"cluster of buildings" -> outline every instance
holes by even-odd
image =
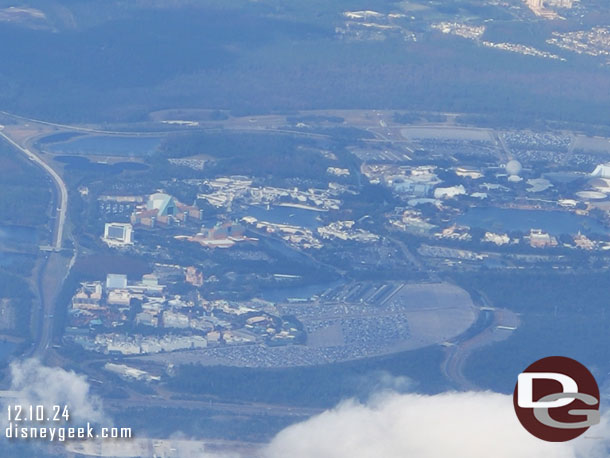
[[[318,234],[325,239],[336,239],[353,241],[367,243],[371,243],[379,241],[380,237],[376,234],[370,232],[363,229],[355,228],[355,221],[336,221],[326,226],[320,227],[317,230]]]
[[[184,295],[168,294],[168,285],[160,284],[158,275],[146,274],[137,282],[130,282],[123,274],[109,274],[105,281],[84,282],[73,296],[66,338],[88,350],[108,354],[134,355],[206,348],[208,346],[268,343],[275,345],[289,344],[301,333],[293,324],[277,316],[277,310],[272,303],[256,300],[244,303],[221,300],[208,301],[200,297],[198,293]],[[182,278],[173,280],[199,285],[203,282],[201,273],[194,267],[182,268],[178,266],[159,265],[159,273],[163,275],[181,268]]]
[[[187,350],[202,349],[207,347],[207,341],[204,337],[197,335],[186,336],[173,334],[169,334],[161,336],[145,336],[138,334],[108,333],[101,333],[95,335],[94,339],[79,339],[78,342],[87,350],[101,352],[105,354],[138,355]]]
[[[594,178],[610,179],[610,163],[604,163],[606,164],[601,164],[597,165],[593,172],[591,173],[591,177]]]
[[[454,22],[439,22],[441,23],[436,23],[431,26],[432,28],[440,31],[445,34],[449,34],[454,35],[473,40],[477,40],[482,37],[485,32],[486,28],[484,25],[477,26]]]
[[[310,228],[295,225],[263,221],[251,216],[242,217],[242,221],[258,230],[263,230],[270,234],[276,234],[293,247],[303,249],[321,249],[324,245],[320,239],[325,239],[330,240],[335,239],[365,243],[372,243],[381,240],[378,235],[366,230],[355,227],[356,221],[336,221],[324,226],[317,227],[315,230]]]
[[[480,199],[487,199],[489,189],[511,189],[495,183],[478,182],[484,175],[482,171],[473,167],[459,166],[445,171],[451,171],[458,177],[468,181],[450,186],[439,186],[444,182],[438,177],[439,169],[434,165],[407,166],[395,164],[377,163],[366,163],[361,166],[362,172],[372,184],[381,184],[392,190],[397,196],[406,201],[412,207],[427,203],[432,204],[440,209],[443,201],[453,199],[462,196]],[[503,172],[504,168],[498,167],[496,175],[506,176]],[[508,174],[508,181],[520,181],[511,179],[516,176]],[[394,218],[393,224],[401,226],[400,222]]]
[[[486,232],[482,240],[483,242],[492,243],[498,246],[508,245],[511,241],[510,237],[506,234],[499,234],[491,232]]]
[[[326,172],[332,175],[341,177],[342,176],[347,176],[351,175],[349,169],[345,168],[335,167],[328,167]]]
[[[606,27],[596,27],[585,31],[561,32],[553,32],[553,37],[547,40],[547,43],[554,45],[566,50],[580,54],[584,54],[594,56],[599,56],[607,58],[610,56],[610,28]]]
[[[519,43],[505,42],[495,42],[482,39],[486,29],[485,25],[473,25],[464,23],[448,22],[441,22],[430,25],[432,29],[437,30],[443,33],[458,36],[467,39],[473,40],[483,46],[536,57],[565,61],[566,59],[552,53],[538,49],[534,47]],[[542,7],[531,7],[533,11],[543,16],[549,16],[555,18],[560,17],[555,11]],[[542,0],[526,0],[534,3],[538,3],[542,4]]]
[[[144,202],[144,196],[127,196],[103,195],[98,198],[99,209],[101,213],[108,215],[130,215],[136,207]],[[88,195],[89,191],[88,187],[81,186],[78,191],[84,196]]]
[[[158,375],[153,375],[146,371],[129,366],[124,364],[118,364],[109,362],[104,365],[104,369],[119,376],[120,377],[127,380],[139,380],[149,382],[157,382],[162,378]]]
[[[242,204],[258,206],[276,205],[325,211],[340,209],[341,201],[336,197],[344,191],[340,186],[330,184],[327,190],[310,188],[304,191],[297,188],[290,189],[267,186],[253,186],[253,182],[250,178],[238,176],[222,177],[209,180],[204,180],[200,183],[211,190],[210,192],[198,194],[198,199],[206,200],[209,204],[219,207],[231,208],[233,204],[238,202]],[[345,173],[341,171],[337,173]]]
[[[146,198],[139,196],[102,196],[98,199],[100,203],[100,209],[107,214],[124,216],[125,210],[130,211],[130,223],[120,222],[110,222],[105,224],[102,241],[110,247],[127,247],[134,244],[134,226],[139,226],[151,228],[161,226],[182,225],[188,221],[200,221],[203,216],[203,211],[197,207],[185,205],[172,196],[164,193],[154,193]]]
[[[416,35],[405,27],[403,19],[407,17],[405,14],[396,12],[394,13],[385,13],[369,10],[361,10],[359,11],[345,11],[343,14],[344,22],[342,25],[335,28],[335,32],[339,38],[348,41],[381,41],[391,37],[398,37],[408,41],[416,41]]]
[[[135,315],[135,322],[153,322],[147,315],[153,309],[155,324],[161,323],[161,314],[166,305],[170,307],[188,307],[193,305],[192,301],[187,303],[179,297],[169,298],[166,293],[167,286],[159,283],[159,277],[154,274],[145,274],[139,282],[129,282],[126,275],[120,274],[108,274],[104,283],[100,281],[83,282],[72,298],[70,316],[70,324],[77,328],[93,328],[97,327],[116,328],[121,326],[127,322],[135,306],[140,307],[142,311]],[[203,275],[200,270],[192,266],[187,268],[180,268],[182,272],[180,280],[200,287],[203,283]]]
[[[485,206],[524,211],[524,217],[532,218],[545,211],[568,212],[576,218],[588,217],[591,210],[602,211],[606,218],[601,223],[610,222],[610,163],[603,163],[591,168],[593,172],[588,174],[580,168],[569,172],[556,172],[551,168],[540,172],[524,166],[517,160],[512,158],[504,163],[497,161],[505,147],[514,154],[523,151],[556,153],[570,151],[575,140],[571,135],[524,131],[504,132],[495,145],[489,141],[486,145],[498,152],[495,157],[466,162],[474,165],[424,165],[410,166],[384,161],[367,161],[360,168],[371,183],[384,185],[405,203],[405,207],[395,207],[394,211],[386,214],[389,227],[412,235],[458,242],[476,242],[498,246],[517,245],[540,249],[558,247],[588,250],[605,250],[607,244],[603,239],[603,223],[595,228],[595,222],[584,220],[578,223],[587,234],[579,233],[565,234],[560,243],[558,235],[539,229],[535,220],[520,238],[498,230],[508,222],[480,220],[473,215],[474,224],[466,215],[473,205],[478,207],[485,200]],[[439,139],[437,143],[450,144],[455,151],[461,152],[459,141],[450,142]],[[566,194],[556,183],[575,183]],[[481,235],[471,229],[470,224],[486,231]],[[589,232],[599,234],[591,239]],[[435,144],[426,148],[435,151]],[[497,218],[511,217],[507,213]],[[451,156],[450,148],[445,154]]]
[[[482,45],[487,47],[499,49],[506,51],[518,53],[524,55],[563,61],[566,61],[566,59],[550,52],[541,50],[534,47],[522,44],[517,43],[503,42],[492,42],[483,40],[485,41],[481,41]]]
[[[405,195],[417,197],[424,197],[430,195],[433,188],[442,182],[438,177],[436,173],[436,166],[431,165],[427,166],[406,166],[391,164],[370,164],[364,163],[361,167],[361,171],[369,180],[373,184],[377,184],[381,183],[390,188],[399,195]]]
[[[528,240],[531,247],[537,248],[541,248],[554,247],[558,245],[557,239],[553,236],[547,233],[540,229],[531,229],[529,236],[525,236],[526,240]]]
[[[253,179],[241,176],[234,176],[203,180],[196,180],[199,185],[211,191],[198,194],[198,198],[220,208],[225,208],[230,216],[234,205],[240,204],[241,208],[250,206],[269,209],[278,207],[293,208],[297,211],[326,212],[341,209],[342,202],[338,197],[342,194],[353,191],[347,186],[330,182],[327,190],[311,188],[306,190],[281,188],[269,186],[253,186]],[[198,232],[192,235],[174,235],[174,239],[197,243],[208,248],[228,248],[242,242],[257,242],[258,238],[245,236],[246,227],[250,226],[255,230],[277,235],[296,248],[309,249],[319,249],[323,247],[322,239],[332,239],[351,240],[361,242],[373,242],[379,240],[378,236],[362,229],[355,229],[353,221],[338,221],[323,227],[305,227],[301,225],[267,221],[251,216],[243,216],[240,221],[228,220],[211,227],[202,226]],[[144,198],[132,198],[128,196],[113,197],[134,205],[129,223],[117,222],[106,223],[102,240],[111,247],[124,247],[133,245],[134,227],[182,226],[188,221],[192,223],[202,219],[202,210],[197,207],[183,204],[170,194],[156,193]],[[415,192],[423,195],[431,189],[432,183],[428,183],[429,172],[423,169],[412,171],[413,180],[420,180],[415,186]],[[348,176],[350,170],[338,167],[330,167],[327,172],[336,176]],[[407,186],[408,182],[400,183],[397,177],[395,185],[399,188]]]
[[[185,205],[172,196],[164,193],[155,193],[149,196],[145,204],[137,206],[135,210],[131,215],[130,220],[133,225],[139,225],[149,227],[154,227],[158,225],[166,226],[178,223],[184,223],[190,219],[197,220],[201,220],[203,215],[203,211],[196,206]]]
[[[245,226],[237,222],[232,222],[222,222],[211,228],[202,227],[199,233],[192,236],[180,235],[174,237],[174,239],[197,243],[205,247],[214,248],[228,248],[240,242],[256,242],[258,239],[245,236]]]
[[[560,19],[561,17],[556,11],[550,8],[562,8],[571,9],[578,0],[524,0],[526,4],[536,16],[539,16],[548,19]]]
[[[296,248],[309,249],[320,249],[324,246],[315,236],[313,231],[309,228],[304,227],[291,224],[276,223],[260,220],[252,216],[244,216],[242,221],[256,229],[264,231],[269,234],[276,234],[290,245]]]
[[[235,205],[248,206],[271,209],[277,207],[283,207],[314,212],[326,212],[341,209],[342,202],[338,197],[347,192],[352,192],[348,186],[330,182],[327,189],[310,188],[305,191],[295,187],[291,189],[268,186],[254,186],[252,179],[240,176],[233,176],[201,181],[201,185],[209,189],[209,192],[199,194],[198,198],[206,201],[210,204],[231,212]],[[367,242],[378,240],[378,236],[352,227],[354,223],[339,221],[324,227],[316,228],[290,223],[267,221],[263,218],[248,215],[241,218],[241,222],[255,231],[263,231],[269,234],[275,234],[294,247],[302,249],[319,249],[324,246],[319,238],[334,238]],[[208,246],[228,247],[240,241],[250,241],[255,239],[245,237],[243,233],[244,226],[233,222],[230,226],[240,230],[227,235],[224,226],[203,230],[194,236],[177,236],[182,239]],[[328,167],[328,174],[340,177],[349,175],[349,169],[338,167]]]
[[[560,246],[556,237],[540,229],[533,228],[523,238],[528,245],[533,248],[550,248]],[[463,225],[454,224],[433,234],[437,239],[443,239],[465,241],[473,240],[470,232],[471,228]],[[561,245],[568,248],[577,248],[586,250],[601,249],[608,249],[609,244],[591,240],[584,234],[579,232],[572,236],[574,245],[565,244]],[[518,238],[511,238],[508,234],[486,231],[480,241],[484,243],[489,243],[497,246],[512,245],[518,245],[522,240]],[[429,235],[429,232],[417,234],[420,235]]]
[[[434,233],[435,238],[444,239],[464,241],[469,241],[473,238],[470,233],[470,227],[462,225],[457,224],[453,224],[448,227],[443,229],[439,232]]]
[[[475,41],[483,46],[526,55],[557,60],[565,61],[566,59],[552,53],[538,49],[534,47],[519,43],[505,42],[495,42],[482,39],[487,27],[483,25],[475,25],[463,23],[451,22],[441,22],[430,25],[432,29],[437,30],[443,33],[457,36]],[[556,12],[543,6],[543,0],[525,0],[531,3],[530,7],[535,13],[540,15],[555,18],[560,17]],[[560,2],[564,0],[556,0]]]
[[[133,226],[128,223],[105,223],[104,234],[102,239],[109,247],[121,247],[133,245]]]
[[[390,225],[400,230],[414,235],[423,236],[429,235],[437,226],[427,221],[419,210],[410,208],[409,210],[402,207],[397,207],[393,215],[390,215],[389,220]]]
[[[591,173],[583,190],[576,192],[575,196],[579,198],[579,200],[588,201],[590,207],[598,207],[606,210],[608,206],[604,202],[610,194],[610,163],[598,164],[592,173]]]

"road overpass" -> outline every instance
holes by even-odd
[[[19,144],[5,133],[3,126],[0,126],[0,136],[12,146],[22,153],[31,161],[43,169],[50,177],[57,191],[57,202],[53,204],[57,211],[50,244],[40,246],[41,251],[47,252],[41,265],[37,284],[40,298],[39,330],[35,346],[26,356],[34,356],[42,359],[51,343],[53,335],[53,320],[56,296],[61,285],[49,288],[49,284],[66,280],[58,274],[59,269],[69,272],[74,260],[73,256],[68,265],[65,259],[62,249],[68,204],[68,194],[66,184],[60,176],[54,169],[35,153],[26,147]]]

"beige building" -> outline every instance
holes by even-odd
[[[540,229],[531,229],[529,237],[530,245],[535,248],[555,247],[558,243],[555,237],[554,237],[549,234],[544,232]]]

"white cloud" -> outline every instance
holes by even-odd
[[[398,458],[603,458],[608,456],[607,447],[610,443],[610,427],[607,415],[602,418],[602,424],[592,428],[582,437],[572,442],[555,444],[538,440],[525,431],[517,420],[513,409],[511,396],[488,392],[446,393],[432,396],[395,393],[411,386],[410,379],[393,380],[385,374],[378,374],[370,380],[370,386],[380,393],[373,396],[364,404],[354,401],[346,401],[335,408],[281,431],[263,451],[264,458],[369,458],[373,457]],[[92,395],[85,376],[59,368],[45,367],[35,359],[11,363],[11,391],[17,392],[17,399],[4,399],[12,404],[35,405],[68,405],[75,422],[109,423],[99,399]],[[190,450],[198,444],[181,441],[182,436],[173,436],[174,447],[181,446],[183,456],[201,456],[201,450]],[[203,455],[230,458],[238,455]]]
[[[107,427],[112,426],[113,422],[104,412],[100,398],[92,394],[86,376],[57,367],[44,366],[35,358],[21,361],[15,361],[10,365],[11,383],[10,391],[17,397],[3,398],[4,405],[21,405],[28,410],[29,406],[44,405],[47,412],[53,412],[52,405],[68,406],[70,417],[69,425],[63,420],[57,424],[50,422],[53,426],[81,426],[87,422]],[[94,457],[103,452],[104,456],[145,456],[151,445],[146,437],[138,437],[134,440],[95,439],[88,441],[66,443],[68,447],[73,447],[72,451],[87,453]],[[179,431],[170,436],[171,444],[167,445],[175,456],[187,458],[241,458],[235,453],[222,453],[208,452],[205,442],[189,439]],[[8,421],[6,414],[0,417],[0,423],[7,427]],[[31,442],[34,447],[45,446],[45,442]]]
[[[603,423],[592,428],[583,437],[569,443],[549,443],[536,439],[524,430],[515,416],[511,396],[488,392],[468,392],[464,393],[448,393],[431,396],[408,394],[384,393],[365,404],[349,401],[304,422],[289,427],[279,433],[265,450],[265,458],[311,458],[368,458],[372,457],[399,458],[600,458],[607,456],[606,447],[609,437],[606,417]]]
[[[415,384],[412,379],[405,376],[395,376],[386,371],[375,371],[359,378],[359,388],[363,395],[369,397],[373,394],[379,395],[386,392],[405,393],[413,391]]]
[[[76,424],[89,422],[94,423],[102,423],[107,421],[99,398],[90,394],[90,387],[85,376],[61,368],[44,366],[36,359],[29,359],[21,361],[15,361],[10,365],[11,381],[11,386],[10,390],[16,392],[16,399],[5,399],[5,402],[27,406],[45,405],[48,412],[53,413],[52,405],[67,406],[71,418]]]

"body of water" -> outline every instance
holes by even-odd
[[[102,172],[119,173],[123,171],[141,171],[149,169],[149,166],[145,164],[137,162],[119,162],[112,164],[108,164],[90,161],[89,158],[81,156],[62,156],[64,155],[54,158],[59,162],[66,164],[67,169],[82,170],[92,172]]]
[[[24,261],[30,259],[35,259],[35,256],[30,254],[17,253],[7,252],[0,251],[0,267],[7,267],[15,262],[19,262]]]
[[[17,346],[17,344],[16,343],[0,341],[0,362],[5,362],[9,360],[9,359],[13,354]]]
[[[476,207],[471,209],[466,213],[458,218],[457,222],[471,227],[475,227],[496,232],[518,231],[526,233],[532,228],[539,229],[555,235],[564,234],[576,234],[579,230],[584,234],[590,234],[594,233],[603,234],[608,231],[602,224],[593,218],[562,211],[553,211],[510,209],[491,207]]]
[[[587,177],[584,173],[578,172],[551,172],[543,174],[543,177],[549,180],[554,183],[569,183]]]
[[[109,136],[88,136],[84,137],[78,137],[69,141],[53,143],[46,146],[44,150],[57,154],[101,155],[116,156],[142,156],[154,152],[159,146],[161,142],[161,137],[131,137]]]
[[[63,142],[85,135],[77,132],[62,132],[60,133],[52,134],[44,137],[38,140],[39,144],[43,145],[60,142]]]

